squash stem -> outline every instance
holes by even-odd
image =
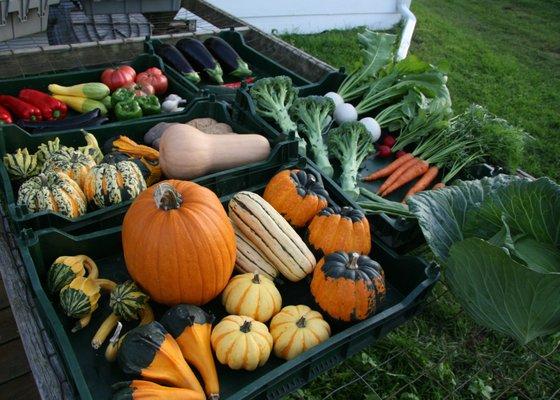
[[[89,257],[85,255],[84,255],[80,257],[84,258],[83,259],[83,264],[85,268],[88,272],[88,277],[94,279],[98,278],[98,269],[96,263]]]
[[[251,331],[251,321],[247,320],[246,320],[240,328],[240,331],[243,333],[247,333]]]
[[[259,284],[261,283],[260,276],[258,272],[255,272],[254,275],[253,279],[252,277],[252,282],[255,284]]]
[[[174,209],[178,209],[181,205],[183,201],[182,197],[176,190],[173,186],[168,183],[162,183],[157,186],[153,196],[157,207],[166,211]]]
[[[350,262],[347,267],[349,269],[358,269],[358,263],[359,254],[354,252],[355,253],[351,253],[351,257]]]
[[[74,326],[71,330],[72,333],[74,333],[82,329],[87,326],[90,322],[92,317],[92,313],[90,313],[80,319]]]
[[[296,322],[296,326],[299,328],[305,328],[306,326],[306,321],[305,316],[301,316],[299,320]]]
[[[98,349],[105,341],[107,337],[119,321],[120,318],[115,314],[111,313],[100,326],[92,339],[91,344],[94,349]]]

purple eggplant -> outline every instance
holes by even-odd
[[[238,78],[244,78],[252,75],[252,71],[250,70],[248,65],[229,44],[228,42],[217,36],[211,36],[203,42],[205,46],[213,56],[220,64],[225,73]]]
[[[222,79],[223,72],[220,65],[201,42],[195,39],[189,38],[185,38],[178,41],[175,46],[181,52],[194,68],[194,70],[205,75],[209,79],[219,84],[223,84],[223,77]]]
[[[186,79],[194,83],[200,82],[200,75],[196,72],[188,61],[178,49],[173,46],[169,44],[163,43],[155,46],[155,53],[162,58],[164,62],[168,64],[173,68],[183,75]]]

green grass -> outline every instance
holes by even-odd
[[[526,129],[535,138],[528,147],[521,167],[536,176],[547,175],[560,180],[560,120],[560,1],[549,1],[413,0],[413,10],[419,20],[410,52],[437,65],[447,64],[449,71],[449,86],[457,114],[474,102],[486,106],[493,112]],[[513,340],[493,333],[476,325],[461,309],[440,283],[423,313],[370,348],[352,358],[335,369],[324,374],[290,397],[294,399],[381,399],[390,398],[407,400],[426,399],[560,399],[560,336],[538,340],[525,347],[518,346]],[[359,62],[359,50],[355,37],[356,30],[332,31],[314,35],[284,35],[284,39],[334,66],[356,67]]]
[[[447,64],[449,71],[449,86],[457,113],[461,112],[472,102],[484,105],[496,114],[526,129],[535,138],[529,145],[521,167],[528,172],[537,176],[547,175],[555,179],[560,180],[560,93],[560,2],[529,0],[521,1],[487,0],[414,0],[413,6],[418,22],[410,52],[436,65]],[[285,35],[284,39],[334,66],[345,66],[352,70],[359,62],[359,51],[354,31],[332,31],[314,35]]]

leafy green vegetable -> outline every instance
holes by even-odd
[[[394,57],[394,48],[396,41],[396,35],[376,32],[367,29],[362,33],[358,34],[358,40],[362,48],[363,56],[363,66],[357,69],[347,76],[341,85],[337,92],[346,102],[348,102],[359,97],[368,90],[373,78],[375,78],[379,70],[392,61]]]
[[[330,177],[333,175],[333,170],[328,157],[328,149],[323,137],[332,122],[332,116],[335,106],[333,100],[327,97],[319,96],[307,96],[309,97],[299,98],[295,100],[290,110],[291,116],[296,123],[298,128],[298,132],[305,137],[310,145],[313,159],[324,173]]]
[[[250,89],[249,93],[255,102],[256,112],[260,115],[273,120],[277,123],[283,133],[289,133],[297,129],[296,125],[291,119],[289,115],[289,110],[295,100],[298,96],[298,89],[293,86],[290,78],[286,76],[277,76],[275,77],[263,78],[256,81]]]
[[[513,337],[521,343],[526,343],[537,337],[560,330],[560,186],[547,178],[541,178],[534,181],[503,175],[478,181],[461,182],[446,189],[419,193],[409,200],[409,209],[417,218],[428,244],[433,252],[445,267],[445,278],[451,291],[469,314],[480,324]]]
[[[339,160],[342,170],[339,179],[342,189],[353,198],[357,198],[359,194],[359,190],[357,187],[357,177],[359,168],[364,160],[374,149],[370,136],[363,124],[356,122],[345,122],[340,126],[329,131],[328,149],[330,155]]]

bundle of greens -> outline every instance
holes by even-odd
[[[425,238],[433,253],[445,268],[444,273],[448,287],[467,312],[481,325],[510,336],[524,344],[538,337],[560,332],[560,186],[546,177],[533,181],[505,175],[473,181],[461,181],[449,188],[419,193],[408,201],[410,211],[417,217]]]
[[[305,138],[311,149],[311,153],[314,160],[323,173],[330,177],[333,175],[333,169],[329,160],[328,149],[323,137],[330,126],[332,121],[332,114],[335,107],[334,102],[329,98],[321,96],[307,96],[309,97],[299,98],[295,100],[290,110],[291,117],[297,124],[298,133]]]
[[[329,131],[328,146],[329,154],[339,161],[341,168],[341,173],[339,179],[342,188],[347,194],[353,198],[357,198],[359,194],[359,190],[357,187],[357,177],[359,168],[365,159],[374,149],[370,136],[363,124],[356,122],[346,122],[339,127]]]

